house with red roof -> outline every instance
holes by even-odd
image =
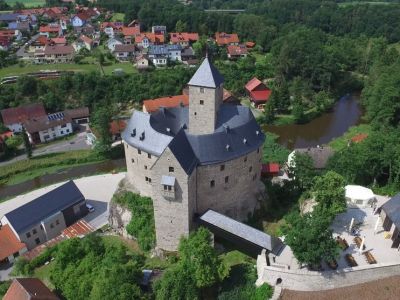
[[[177,44],[182,46],[182,48],[188,47],[191,44],[199,40],[199,36],[198,33],[179,32],[177,33],[170,33],[170,43],[173,44]]]
[[[8,37],[0,36],[0,50],[4,51],[8,51],[8,50],[10,47],[12,43],[12,40]]]
[[[269,99],[271,95],[272,91],[268,88],[267,88],[265,84],[255,77],[249,81],[245,86],[245,88],[249,96],[251,101],[253,102],[254,106],[261,109]]]
[[[27,248],[25,244],[19,240],[8,224],[2,226],[0,223],[0,266],[14,261],[16,257],[17,257],[26,252],[27,252]]]
[[[71,23],[73,27],[81,27],[85,25],[91,18],[91,16],[85,12],[79,12],[71,18]]]
[[[215,35],[215,39],[218,46],[234,45],[238,45],[239,43],[239,39],[237,34],[235,33],[227,34],[229,33],[221,32],[217,32]]]
[[[55,295],[42,281],[36,278],[15,278],[4,296],[3,300],[60,300],[60,298]]]
[[[150,113],[157,112],[160,108],[164,107],[166,108],[177,107],[181,105],[184,106],[188,106],[189,104],[189,96],[184,94],[180,95],[174,96],[172,96],[146,100],[143,101],[143,112]]]
[[[242,45],[228,45],[227,48],[227,53],[228,59],[233,60],[239,59],[240,58],[247,57],[248,53],[247,47],[246,46],[241,44]]]
[[[91,51],[93,47],[93,39],[92,39],[87,36],[82,34],[79,37],[72,45],[76,52],[79,52],[80,50],[85,48],[86,49],[89,51]]]
[[[249,49],[251,49],[255,47],[256,43],[251,41],[249,41],[245,43],[246,47]]]
[[[121,33],[124,26],[122,22],[102,22],[100,26],[100,31],[105,33],[107,36],[112,37],[116,34]]]
[[[56,23],[53,23],[51,24],[40,26],[39,30],[39,34],[42,36],[46,36],[48,38],[51,36],[55,37],[56,36],[61,36],[62,34],[62,30],[60,25]]]
[[[22,132],[22,124],[28,120],[28,119],[32,119],[42,117],[47,115],[45,110],[43,104],[39,103],[32,104],[28,104],[13,108],[9,108],[1,110],[0,112],[4,125],[8,127],[12,132]]]
[[[127,26],[122,27],[122,34],[124,37],[124,43],[126,44],[130,44],[134,43],[135,39],[136,36],[140,35],[140,26],[138,25],[139,26],[125,27]]]
[[[110,124],[110,132],[112,136],[112,140],[115,141],[120,140],[121,138],[121,134],[126,127],[127,124],[125,120],[119,119],[121,120],[113,120]]]
[[[164,44],[165,40],[164,35],[160,34],[156,34],[147,32],[145,33],[141,33],[135,37],[135,43],[139,46],[144,47],[142,48],[147,48],[151,45],[159,45]]]

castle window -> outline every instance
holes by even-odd
[[[147,165],[146,166],[145,164],[144,169],[147,170]]]
[[[257,151],[258,154],[260,152],[260,148],[258,148]]]
[[[169,172],[174,172],[174,167],[169,167]]]
[[[148,178],[148,182],[151,183],[152,181],[152,179],[150,178]]]
[[[247,155],[244,159],[244,162],[247,162]]]
[[[195,117],[197,114],[197,112],[194,112]]]
[[[205,91],[203,87],[200,87],[200,93],[204,93]]]
[[[168,185],[164,185],[164,191],[172,191],[172,186]]]
[[[138,150],[138,154],[141,154],[141,150],[139,148]]]
[[[228,183],[229,181],[229,176],[226,176],[225,179],[225,183]]]
[[[204,105],[204,100],[200,100],[200,105]]]
[[[135,162],[133,158],[132,157],[131,161],[133,164]]]
[[[57,221],[56,219],[56,225],[59,225],[60,224],[58,219]]]
[[[27,238],[30,238],[31,236],[30,232],[27,232],[26,235]]]
[[[148,154],[148,158],[151,159],[151,154]]]
[[[54,228],[54,226],[52,222],[50,225],[50,228]]]
[[[210,187],[213,187],[211,188],[215,187],[215,180],[211,180],[210,183]]]
[[[252,166],[249,167],[249,172],[253,171],[252,170]]]
[[[224,171],[225,169],[225,165],[221,165],[220,167],[220,171]]]
[[[145,176],[145,181],[148,182],[149,182],[149,177]]]
[[[33,229],[32,233],[34,234],[38,234],[37,233],[36,229]]]

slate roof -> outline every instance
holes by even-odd
[[[19,207],[4,215],[8,219],[9,223],[17,233],[22,233],[30,227],[39,223],[44,219],[72,205],[85,199],[85,198],[73,181],[68,181],[68,182],[45,194],[20,207]]]
[[[183,129],[182,128],[168,146],[184,170],[188,175],[191,174],[194,169],[198,163],[198,160]]]
[[[218,87],[224,82],[224,78],[223,77],[219,72],[210,62],[207,56],[191,79],[188,84],[189,85],[214,88]]]
[[[389,218],[395,225],[399,230],[400,228],[400,193],[399,193],[393,197],[384,204],[382,205],[382,209],[384,210],[386,214]]]
[[[217,212],[210,209],[205,212],[199,219],[204,222],[208,223],[221,229],[227,232],[235,235],[241,238],[261,247],[277,255],[282,247],[283,245],[282,241],[279,239],[247,225],[237,221]]]

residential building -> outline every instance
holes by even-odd
[[[186,236],[197,227],[194,222],[195,216],[203,214],[210,209],[236,219],[243,220],[255,210],[257,199],[265,187],[260,181],[262,150],[265,136],[248,107],[223,104],[223,77],[206,57],[189,82],[189,106],[169,108],[162,108],[157,112],[150,114],[138,111],[134,112],[122,136],[124,144],[127,168],[127,180],[142,195],[149,196],[153,199],[157,247],[169,251],[176,251],[181,237]]]
[[[74,54],[74,48],[70,45],[63,46],[57,45],[51,46],[49,45],[45,47],[44,52],[44,61],[42,62],[51,63],[67,63],[72,61]]]
[[[185,47],[187,48],[183,48],[181,52],[181,57],[182,61],[188,61],[193,60],[197,57],[196,56],[192,47]]]
[[[316,146],[318,147],[300,148],[294,150],[289,154],[287,163],[288,167],[294,167],[295,169],[295,157],[296,153],[304,154],[308,155],[312,159],[314,168],[318,170],[326,169],[325,168],[326,166],[330,157],[332,157],[334,153],[334,151],[331,147],[327,146]]]
[[[162,25],[154,25],[156,26],[152,26],[151,31],[153,34],[160,35],[165,35],[167,32],[166,26]]]
[[[121,140],[121,135],[124,130],[126,127],[126,120],[119,119],[121,120],[113,120],[110,124],[110,132],[112,136],[112,140],[114,141]]]
[[[146,100],[143,101],[143,112],[148,113],[153,113],[159,111],[160,108],[170,108],[177,107],[182,106],[180,107],[188,106],[189,104],[189,95],[181,94],[183,95],[172,96]]]
[[[241,58],[247,57],[248,53],[248,51],[245,45],[228,45],[227,48],[227,55],[229,59],[233,60]]]
[[[73,27],[81,27],[85,25],[91,18],[91,16],[85,12],[81,12],[75,15],[71,18],[71,23]]]
[[[113,53],[117,60],[118,59],[120,61],[125,61],[133,59],[135,55],[136,47],[134,44],[120,44],[116,45],[114,50]]]
[[[10,48],[12,44],[12,39],[8,37],[6,37],[0,36],[0,50],[4,51],[8,51]]]
[[[130,44],[134,43],[135,39],[136,36],[140,35],[140,27],[138,24],[137,26],[129,27],[124,26],[122,29],[122,34],[124,37],[124,43],[126,44]]]
[[[34,144],[47,142],[73,133],[72,122],[71,117],[63,112],[55,113],[40,117],[34,118],[29,119],[24,122],[24,126],[28,135],[30,142]]]
[[[400,193],[399,193],[393,197],[380,207],[380,216],[383,223],[383,229],[390,233],[390,237],[392,241],[391,248],[399,248],[400,244]]]
[[[217,32],[215,35],[216,42],[218,46],[237,45],[239,44],[239,39],[237,34],[235,33],[227,34],[229,33],[221,32]]]
[[[1,219],[2,226],[8,225],[20,242],[25,243],[28,251],[43,243],[56,237],[67,227],[71,225],[81,218],[87,215],[88,211],[85,198],[73,181],[70,181],[62,185],[22,206],[19,207],[10,212],[6,213]]]
[[[4,125],[8,127],[14,133],[18,132],[22,132],[23,123],[29,119],[39,118],[47,115],[45,110],[43,104],[39,103],[30,104],[24,105],[17,107],[4,109],[0,111]]]
[[[113,38],[108,39],[107,44],[107,48],[111,51],[109,52],[114,52],[116,44],[117,45],[123,45],[123,40],[122,42],[119,38],[111,37]]]
[[[27,248],[25,244],[18,240],[11,228],[8,224],[3,226],[2,227],[0,223],[0,266],[10,263],[13,263],[15,259],[25,252],[27,252]]]
[[[165,66],[167,65],[168,60],[173,61],[180,61],[182,60],[181,55],[181,51],[182,49],[180,45],[153,45],[149,47],[149,49],[148,56],[156,67]]]
[[[142,48],[147,48],[152,45],[163,45],[165,40],[164,35],[160,34],[148,33],[142,33],[136,36],[135,37],[135,43],[139,46],[144,47]]]
[[[143,55],[139,55],[135,60],[135,65],[138,70],[144,70],[148,68],[149,67],[149,63],[148,59],[144,56]]]
[[[199,40],[199,36],[198,33],[193,33],[183,32],[181,33],[170,33],[170,43],[173,44],[177,44],[181,46],[183,48],[188,47],[193,43]]]
[[[60,298],[55,295],[42,281],[36,278],[15,278],[4,296],[2,300],[60,300]]]
[[[78,52],[82,49],[86,49],[89,51],[91,51],[93,47],[93,40],[87,36],[82,34],[72,45],[76,52]]]
[[[245,86],[245,88],[249,96],[251,101],[255,107],[259,108],[263,108],[265,104],[269,99],[270,96],[272,92],[269,88],[267,88],[265,84],[255,77],[249,81]]]
[[[102,22],[100,26],[100,31],[105,33],[109,38],[114,37],[114,35],[122,32],[122,27],[123,29],[124,25],[122,22]]]
[[[39,34],[48,38],[51,37],[61,36],[62,34],[62,29],[60,25],[56,23],[52,23],[54,24],[44,25],[46,26],[40,26],[39,30]]]
[[[89,124],[89,116],[90,116],[88,107],[79,107],[81,108],[67,109],[64,112],[64,114],[69,116],[71,118],[72,124],[73,129],[77,128],[81,125],[84,125]]]

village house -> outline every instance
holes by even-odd
[[[215,39],[218,46],[237,45],[239,44],[239,39],[237,34],[235,33],[228,34],[228,33],[221,32],[217,32],[215,35]]]
[[[57,112],[59,113],[47,114],[49,115],[29,119],[24,122],[24,126],[30,141],[32,144],[43,143],[65,136],[73,133],[72,122],[71,117],[67,114],[63,112]]]
[[[166,26],[162,25],[154,25],[156,26],[152,26],[151,31],[153,34],[158,35],[166,35],[167,31]]]
[[[79,37],[72,45],[76,52],[78,52],[82,49],[86,49],[89,51],[91,51],[93,47],[93,40],[87,36],[85,35],[80,35]]]
[[[135,42],[137,45],[146,49],[152,45],[160,45],[164,44],[165,38],[164,39],[164,35],[160,34],[148,33],[140,33],[139,35],[135,36]]]
[[[149,66],[149,62],[147,58],[144,55],[140,55],[136,57],[135,62],[135,67],[139,70],[144,70],[148,68]]]
[[[181,33],[170,33],[170,43],[173,44],[177,44],[181,46],[183,48],[189,47],[191,44],[199,40],[199,36],[198,33],[191,33],[183,32]]]
[[[227,53],[228,59],[233,60],[235,60],[241,58],[247,57],[248,53],[248,51],[245,45],[228,45],[227,48]]]
[[[51,24],[40,26],[39,30],[39,34],[42,36],[46,36],[48,38],[52,37],[61,36],[63,35],[62,29],[60,25],[56,23],[53,23]]]
[[[15,278],[4,296],[2,300],[60,300],[60,298],[55,295],[42,281],[36,278]]]
[[[24,122],[29,119],[37,118],[42,117],[47,115],[45,110],[43,104],[39,103],[35,103],[33,104],[28,104],[13,108],[4,109],[0,111],[4,125],[10,129],[14,133],[22,132]]]
[[[168,65],[167,64],[168,60],[173,61],[181,61],[181,51],[182,49],[180,45],[152,45],[154,46],[150,46],[148,54],[149,59],[151,59],[153,64],[157,67],[164,66]]]
[[[109,38],[114,37],[114,35],[121,33],[124,26],[125,25],[121,22],[102,22],[100,26],[100,31],[105,33]]]
[[[181,58],[183,62],[196,59],[196,56],[192,47],[185,47],[187,48],[183,48],[181,52]]]
[[[135,56],[136,46],[133,44],[123,44],[119,45],[116,45],[114,50],[113,53],[116,59],[117,59],[120,61],[127,61],[133,59]]]
[[[172,96],[153,99],[145,100],[143,102],[143,106],[142,108],[143,112],[148,113],[153,113],[159,111],[160,108],[170,108],[182,106],[182,107],[190,105],[189,104],[189,95],[181,94],[183,95]]]
[[[69,181],[47,193],[5,214],[1,219],[1,225],[4,226],[8,225],[20,242],[25,244],[28,250],[30,250],[41,244],[58,236],[66,228],[85,216],[88,212],[85,198],[73,181]]]
[[[305,154],[309,156],[313,162],[313,166],[316,170],[320,170],[325,169],[326,166],[330,157],[332,157],[334,153],[334,151],[331,147],[327,146],[319,146],[315,147],[303,148],[298,148],[294,150],[289,154],[287,162],[287,166],[290,168],[295,168],[295,157],[297,153],[301,154]]]
[[[135,41],[135,37],[139,35],[140,33],[140,26],[136,26],[134,27],[123,27],[122,30],[122,34],[124,37],[124,43],[127,44],[133,44]]]
[[[44,49],[45,50],[40,50],[35,52],[34,55],[34,59],[33,57],[34,62],[39,64],[44,63],[68,63],[72,61],[74,54],[74,48],[70,45],[60,46],[62,45],[46,45]]]
[[[27,251],[27,247],[23,242],[19,241],[9,225],[4,225],[3,227],[0,223],[0,267],[9,263],[14,263],[15,259]]]
[[[112,53],[114,52],[116,45],[123,45],[123,41],[118,38],[114,37],[113,37],[107,40],[107,47],[110,51]]]
[[[121,140],[121,135],[124,130],[126,127],[126,121],[121,119],[117,120],[113,120],[110,124],[110,131],[112,138],[113,141],[116,141]]]
[[[44,49],[47,45],[54,46],[63,46],[67,45],[67,41],[65,37],[62,37],[48,38],[45,36],[40,36],[29,45],[28,50],[30,52],[34,52],[38,50],[44,50]]]
[[[89,118],[90,115],[88,107],[81,107],[77,108],[69,109],[64,110],[64,114],[69,116],[72,122],[73,131],[80,128],[80,126],[89,124],[90,119]]]
[[[73,27],[81,27],[85,25],[89,20],[90,22],[91,16],[89,15],[85,12],[81,12],[75,15],[71,18],[71,23]]]
[[[265,104],[269,99],[271,95],[272,91],[268,88],[267,88],[265,84],[255,77],[249,81],[245,86],[246,91],[250,98],[250,100],[255,107],[261,109],[263,108]]]

